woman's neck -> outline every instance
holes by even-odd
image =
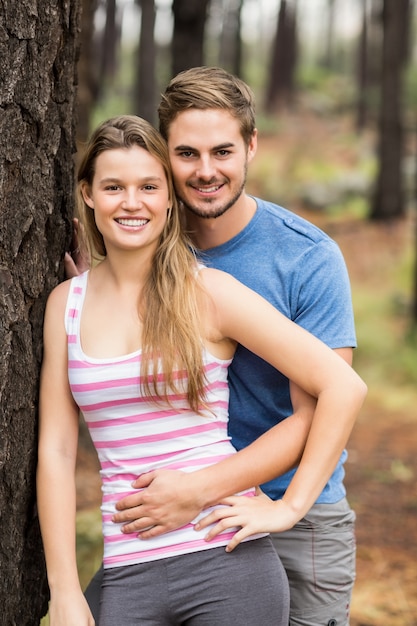
[[[105,281],[110,287],[111,283],[118,291],[133,290],[140,292],[142,287],[146,282],[149,276],[151,269],[154,255],[154,251],[141,251],[140,254],[136,252],[132,253],[124,251],[111,251],[105,258],[93,271],[99,281]]]

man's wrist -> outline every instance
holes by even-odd
[[[198,508],[202,510],[208,507],[216,505],[224,495],[224,494],[219,493],[218,483],[213,476],[213,468],[216,466],[209,466],[188,475],[190,480],[189,484],[189,488],[191,491],[193,500]]]

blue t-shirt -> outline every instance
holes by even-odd
[[[274,204],[256,198],[257,210],[251,221],[237,236],[220,246],[201,252],[201,259],[204,264],[226,271],[264,297],[286,316],[315,335],[331,348],[356,347],[356,342],[349,280],[345,263],[338,245],[322,231],[302,218]],[[238,449],[245,447],[274,425],[292,414],[288,379],[263,360],[239,345],[229,371],[230,395],[230,415],[229,430],[234,446]],[[348,456],[345,450],[332,476],[319,498],[317,503],[335,503],[345,496],[343,464]],[[263,485],[264,491],[273,499],[281,499],[294,473],[292,471]]]

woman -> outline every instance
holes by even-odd
[[[238,341],[276,367],[317,399],[313,419],[322,421],[338,412],[338,419],[353,424],[367,389],[358,376],[332,351],[277,312],[270,304],[223,272],[198,266],[181,228],[179,211],[174,195],[166,146],[156,131],[146,122],[134,116],[119,116],[100,125],[91,138],[78,174],[81,216],[92,253],[98,261],[89,272],[57,286],[48,299],[44,330],[44,356],[41,379],[38,502],[51,593],[50,626],[91,625],[94,621],[80,589],[75,560],[75,490],[74,481],[79,409],[83,412],[100,459],[103,488],[104,578],[99,625],[168,624],[204,625],[237,623],[241,626],[287,625],[289,598],[285,573],[268,537],[262,535],[240,536],[245,541],[230,555],[224,550],[238,529],[220,531],[211,542],[205,541],[206,529],[194,529],[199,520],[211,512],[207,509],[190,524],[161,536],[144,540],[125,532],[112,521],[117,501],[130,493],[135,476],[157,468],[180,469],[188,475],[223,462],[232,464],[245,451],[235,454],[227,436],[227,369]],[[298,484],[293,501],[283,504],[281,525],[289,527],[301,518],[313,495]],[[296,410],[302,398],[305,413],[312,413],[310,400],[297,392],[293,399]],[[296,463],[303,449],[304,440],[300,440],[292,462]],[[270,477],[275,458],[269,451]],[[268,433],[256,450],[261,455]],[[251,485],[242,480],[242,490]]]

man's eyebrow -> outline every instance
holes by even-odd
[[[214,146],[213,146],[209,149],[214,152],[225,149],[235,147],[235,144],[232,142],[227,142]],[[174,148],[174,150],[179,152],[182,151],[189,151],[198,152],[197,148],[191,146],[185,145],[179,145]]]

